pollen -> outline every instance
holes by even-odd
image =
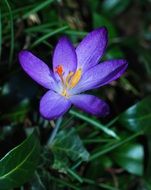
[[[74,74],[75,73],[70,71],[66,78],[66,86],[69,87],[69,82],[71,78]]]
[[[56,71],[60,77],[61,76],[63,75],[63,66],[62,65],[58,65],[55,69],[55,73]]]
[[[63,84],[64,84],[63,73],[63,66],[62,65],[58,65],[55,69],[55,71],[59,76]]]
[[[81,78],[82,73],[82,69],[78,69],[72,77],[70,81],[69,89],[70,87],[70,89],[76,86],[79,81]]]
[[[63,96],[67,98],[69,98],[69,96],[66,89],[63,89],[62,93],[62,97]]]
[[[63,88],[64,88],[61,94],[66,97],[68,97],[68,95],[67,91],[70,89],[74,88],[77,84],[81,78],[82,73],[82,69],[81,68],[79,69],[75,72],[70,71],[67,76],[63,76],[65,75],[63,66],[61,65],[57,65],[59,66],[55,67],[55,71],[58,75],[60,78],[62,82]]]

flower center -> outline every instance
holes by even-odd
[[[81,68],[79,69],[75,72],[70,71],[67,76],[64,76],[64,69],[62,65],[58,65],[55,69],[55,71],[59,76],[62,82],[63,86],[63,90],[61,94],[66,97],[69,97],[68,93],[68,89],[69,90],[75,87],[78,83],[81,78],[82,73],[82,69]]]

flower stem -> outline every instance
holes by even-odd
[[[49,139],[48,138],[48,143],[46,144],[51,145],[59,129],[61,125],[62,119],[62,117],[58,118],[58,119],[54,128]]]

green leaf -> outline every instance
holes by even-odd
[[[150,96],[146,98],[134,105],[128,109],[123,113],[119,116],[119,122],[124,126],[130,130],[133,131],[144,130],[146,132],[151,132],[151,127],[150,129],[151,123],[151,96]]]
[[[143,165],[144,153],[142,145],[138,144],[126,144],[126,145],[119,147],[121,148],[116,149],[115,153],[113,154],[115,162],[127,171],[133,174],[141,176],[143,173]]]
[[[55,139],[54,140],[52,146],[51,144],[51,149],[54,155],[54,161],[53,168],[65,171],[68,169],[69,163],[69,159],[76,162],[77,161],[88,161],[89,157],[89,153],[88,152],[83,145],[81,140],[74,128],[70,129],[65,129],[59,132]]]
[[[13,149],[4,156],[0,161],[0,190],[4,190],[11,189],[17,187],[18,187],[28,181],[32,176],[37,166],[39,161],[40,151],[40,145],[37,134],[35,131],[24,141],[18,146]]]

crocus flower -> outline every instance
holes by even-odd
[[[89,33],[75,49],[71,43],[66,37],[62,37],[59,41],[54,51],[52,65],[53,63],[53,71],[41,60],[34,55],[28,51],[24,50],[19,53],[19,60],[21,65],[24,70],[31,78],[44,87],[48,90],[42,98],[40,102],[40,112],[43,117],[47,119],[55,119],[64,114],[70,108],[72,104],[81,109],[87,112],[96,116],[106,116],[109,112],[109,108],[107,104],[102,100],[92,95],[84,94],[80,94],[89,90],[98,88],[109,83],[114,80],[120,77],[123,73],[127,67],[127,62],[121,59],[119,60],[110,60],[99,63],[100,58],[102,57],[106,48],[108,39],[107,34],[107,30],[103,27],[93,31]]]

